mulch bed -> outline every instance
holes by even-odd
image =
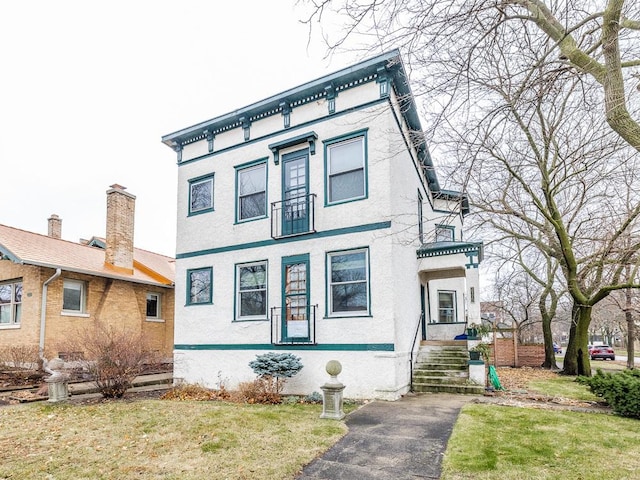
[[[602,413],[611,414],[612,410],[606,402],[586,401],[554,396],[550,396],[528,391],[526,387],[530,381],[557,378],[559,373],[540,368],[523,367],[519,368],[499,367],[496,370],[504,391],[489,391],[482,397],[478,399],[476,403],[488,403],[507,406],[523,407],[545,409],[567,410],[592,413]]]

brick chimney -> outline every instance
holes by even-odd
[[[62,219],[56,214],[52,214],[48,220],[48,236],[57,239],[61,239]]]
[[[129,193],[125,192],[126,188],[117,184],[113,184],[107,192],[106,252],[105,253],[105,263],[118,269],[122,269],[128,273],[133,273],[133,253],[135,200],[135,196]]]

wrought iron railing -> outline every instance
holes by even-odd
[[[316,330],[316,315],[317,305],[299,305],[301,306],[289,307],[284,309],[280,307],[271,307],[271,343],[274,345],[288,345],[315,344]]]
[[[275,239],[305,234],[315,232],[315,194],[308,194],[299,196],[276,202],[271,203],[271,236]]]
[[[424,312],[422,312],[419,317],[412,342],[410,348],[410,386],[409,390],[413,392],[413,379],[414,357],[414,353],[416,348],[416,344],[418,337],[419,332],[424,320]],[[419,341],[417,345],[420,345]]]

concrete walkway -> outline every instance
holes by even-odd
[[[440,479],[443,454],[462,405],[475,400],[476,396],[433,393],[410,394],[395,402],[374,401],[349,414],[345,420],[350,432],[328,451],[305,467],[296,480],[388,480]]]

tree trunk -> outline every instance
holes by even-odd
[[[542,367],[546,369],[558,369],[556,362],[555,352],[553,345],[553,338],[551,328],[551,322],[552,318],[547,315],[542,315],[542,326],[544,342],[545,352],[545,359]]]
[[[625,312],[625,317],[627,324],[627,369],[635,369],[635,351],[634,353],[635,325],[631,309],[632,307],[632,298],[631,289],[626,289],[625,294],[626,299]]]
[[[572,322],[570,330],[569,343],[566,350],[562,373],[566,375],[576,375],[591,376],[590,356],[588,350],[588,330],[591,319],[592,307],[584,305],[574,305],[572,317]]]

